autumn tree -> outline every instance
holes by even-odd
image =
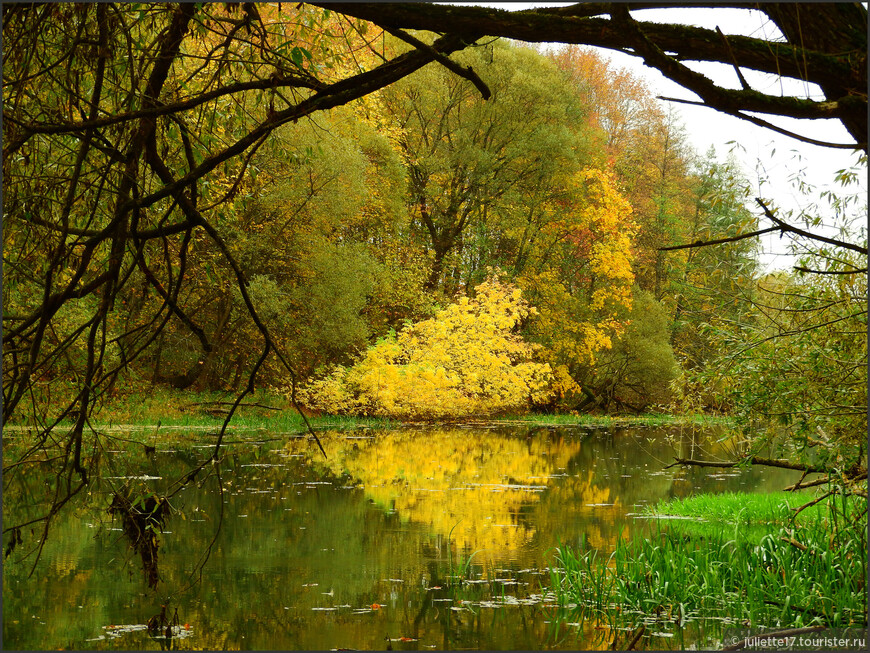
[[[671,318],[666,308],[650,293],[635,286],[630,308],[624,310],[619,316],[626,326],[612,337],[611,346],[596,353],[595,365],[585,368],[577,383],[582,388],[582,399],[576,410],[631,411],[637,413],[649,410],[651,406],[666,406],[671,399],[670,385],[679,373],[679,366],[671,344]]]
[[[444,69],[429,67],[390,87],[381,94],[386,117],[394,127],[394,138],[408,170],[408,201],[414,231],[433,260],[426,287],[434,290],[443,284],[449,293],[460,285],[466,270],[483,275],[492,241],[499,232],[499,216],[506,204],[514,202],[521,187],[555,174],[560,166],[573,167],[586,155],[583,130],[575,127],[585,110],[576,97],[565,92],[559,72],[543,57],[531,50],[498,42],[464,51],[458,58],[462,65],[473,68],[486,83],[491,95],[486,101],[472,83]]]
[[[570,80],[573,89],[591,102],[593,124],[605,134],[608,157],[623,192],[631,204],[637,229],[635,240],[635,276],[640,288],[653,294],[656,300],[669,302],[673,292],[672,283],[678,278],[686,256],[663,253],[662,247],[684,242],[696,217],[692,199],[695,193],[694,152],[689,144],[688,136],[675,111],[660,108],[647,82],[625,68],[617,67],[599,51],[567,44],[548,53]],[[668,310],[674,311],[672,302]]]
[[[615,159],[626,153],[636,144],[638,137],[646,126],[660,120],[662,113],[649,86],[629,70],[615,65],[596,49],[574,45],[564,45],[554,50],[547,50],[547,54],[567,77],[575,93],[580,96],[585,106],[589,107],[589,120],[605,134],[605,145],[611,158]]]
[[[543,345],[543,355],[552,365],[556,379],[556,389],[560,400],[571,402],[584,391],[581,381],[596,364],[596,354],[611,347],[613,339],[625,329],[624,313],[631,305],[633,281],[633,237],[635,229],[630,205],[619,192],[612,176],[599,169],[587,168],[564,180],[568,185],[559,201],[543,203],[528,212],[528,219],[523,231],[520,264],[516,267],[517,279],[541,314],[528,325],[529,338]]]
[[[717,247],[685,248],[674,251],[684,253],[670,286],[672,299],[674,326],[673,343],[684,369],[691,370],[703,367],[710,358],[718,355],[722,344],[712,337],[713,325],[742,325],[750,313],[759,268],[757,240],[749,238],[732,241],[728,239],[757,230],[758,219],[747,207],[749,196],[749,184],[734,161],[719,162],[712,147],[706,157],[696,165],[693,171],[693,214],[682,243],[725,241]]]
[[[374,284],[383,280],[384,272],[371,237],[377,230],[378,221],[396,220],[382,204],[398,204],[402,170],[388,143],[346,112],[320,117],[316,124],[287,125],[276,132],[269,146],[263,146],[251,160],[252,175],[217,226],[251,282],[249,290],[263,320],[300,375],[307,376],[315,367],[342,359],[349,350],[364,348],[371,331],[365,314]],[[221,292],[233,319],[216,345],[215,362],[207,377],[213,387],[233,387],[259,356],[254,325],[246,321],[243,300],[232,284],[214,284],[215,276],[226,278],[232,270],[222,261],[210,261],[190,276],[195,287],[203,294]],[[263,383],[282,383],[286,373],[276,361],[266,361],[261,376]],[[209,315],[203,307],[198,312],[208,324],[220,323],[220,312]]]

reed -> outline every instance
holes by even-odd
[[[584,542],[577,547],[558,546],[556,553],[559,568],[553,572],[553,586],[564,619],[596,618],[617,629],[655,623],[659,630],[680,630],[691,622],[704,622],[704,632],[716,633],[723,625],[738,624],[754,627],[787,628],[817,625],[829,627],[867,627],[866,574],[866,499],[854,496],[837,498],[798,520],[787,520],[779,501],[758,500],[736,521],[719,520],[719,531],[706,530],[702,536],[691,522],[659,521],[649,537],[618,541],[613,552],[607,559]],[[688,502],[666,504],[668,514],[681,511],[684,515],[707,505],[707,518],[716,522],[715,496]],[[767,524],[766,532],[759,536],[740,537],[741,521],[750,513]],[[722,497],[723,506],[735,501],[735,497]]]

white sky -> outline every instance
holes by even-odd
[[[857,157],[852,151],[811,145],[707,108],[662,102],[663,108],[671,105],[675,107],[697,152],[702,155],[713,145],[721,162],[732,149],[758,196],[772,198],[780,208],[798,210],[807,204],[806,198],[799,197],[787,180],[803,168],[807,179],[821,189],[834,187],[834,176],[837,171],[855,164]],[[718,26],[724,33],[770,38],[779,35],[777,28],[760,12],[732,9],[693,9],[676,6],[675,8],[634,11],[633,16],[640,21],[692,24],[712,29]],[[599,50],[617,65],[630,70],[648,83],[655,95],[692,100],[698,99],[694,94],[666,78],[656,70],[645,66],[642,59],[607,49]],[[766,115],[758,116],[780,127],[823,141],[847,143],[854,141],[838,120],[799,120]],[[751,87],[762,92],[801,96],[822,98],[821,90],[814,85],[790,79],[783,79],[743,69],[743,73]],[[761,240],[761,261],[766,270],[787,268],[794,264],[793,258],[787,255],[787,239],[774,234]],[[741,88],[733,67],[721,64],[689,62],[691,68],[706,75],[722,86]],[[562,6],[574,3],[468,3],[514,10],[528,9],[537,6]],[[770,178],[770,183],[759,189],[758,179]],[[751,199],[750,210],[759,214],[757,205]],[[759,226],[770,227],[768,219],[762,219]],[[735,149],[731,141],[738,143],[740,147]]]

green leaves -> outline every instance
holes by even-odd
[[[308,50],[295,45],[290,52],[290,57],[294,64],[300,69],[304,69],[303,61],[312,61],[312,55]]]

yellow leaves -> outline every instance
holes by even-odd
[[[464,297],[440,311],[432,318],[410,326],[397,336],[384,339],[368,350],[360,361],[351,368],[338,367],[328,376],[302,390],[302,399],[312,407],[331,413],[370,414],[416,419],[447,418],[526,409],[530,401],[543,402],[551,395],[552,374],[548,364],[532,362],[534,347],[513,332],[521,320],[532,313],[520,289],[493,278],[477,286],[475,297]]]
[[[554,388],[557,394],[563,397],[581,393],[581,388],[572,378],[568,369],[565,365],[557,365],[554,369]]]
[[[573,378],[579,367],[590,368],[596,364],[596,353],[611,348],[613,339],[624,330],[626,323],[618,317],[631,307],[634,272],[633,238],[636,231],[630,204],[620,193],[612,176],[601,169],[585,168],[570,179],[572,199],[561,206],[550,206],[552,217],[542,226],[538,257],[543,262],[517,279],[520,286],[530,294],[540,311],[531,328],[545,347],[542,356],[552,364],[555,378],[554,390],[563,398],[581,390]]]

